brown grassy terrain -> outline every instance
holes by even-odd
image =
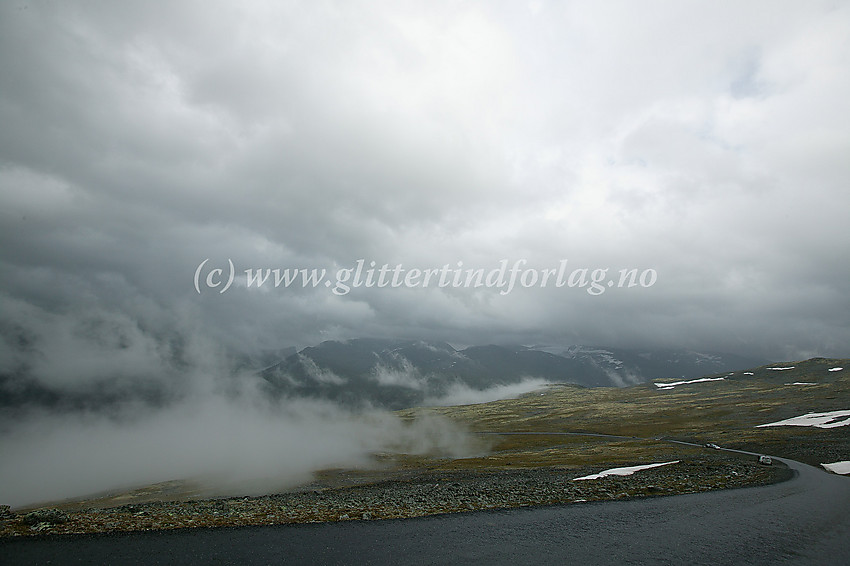
[[[639,438],[622,440],[591,436],[502,436],[487,459],[447,463],[446,466],[534,466],[545,465],[578,466],[646,462],[687,453],[687,448],[652,439],[681,440],[702,444],[710,442],[723,446],[790,457],[815,465],[850,458],[850,426],[827,429],[791,426],[756,428],[761,425],[808,413],[850,409],[850,360],[814,359],[755,368],[747,375],[743,372],[713,375],[724,380],[685,384],[666,390],[647,384],[621,389],[559,385],[515,399],[466,406],[411,409],[400,413],[410,419],[425,414],[436,414],[464,423],[472,430],[482,432],[588,432]],[[833,367],[847,367],[843,372],[828,372]],[[791,366],[791,370],[771,370],[766,368]],[[801,382],[816,385],[792,385]]]

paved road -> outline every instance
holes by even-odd
[[[17,564],[375,564],[633,564],[786,564],[849,565],[850,557],[850,478],[838,477],[806,465],[782,459],[798,473],[794,479],[772,486],[630,501],[580,504],[569,506],[472,513],[407,520],[180,531],[152,533],[8,540],[0,542],[0,564]]]

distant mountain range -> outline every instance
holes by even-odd
[[[765,364],[766,360],[713,352],[703,353],[687,350],[634,350],[577,346],[512,346],[496,345],[474,346],[459,350],[444,342],[373,339],[353,339],[345,341],[329,341],[293,354],[260,372],[273,394],[325,398],[348,404],[368,403],[393,409],[431,403],[439,403],[459,390],[484,392],[495,388],[528,383],[571,383],[590,387],[631,385],[659,378],[694,378],[720,372],[744,369]]]
[[[546,383],[571,383],[589,387],[633,385],[659,378],[694,378],[721,372],[751,368],[764,364],[765,360],[720,353],[702,353],[686,350],[634,350],[577,346],[521,346],[487,345],[456,349],[449,343],[367,338],[342,341],[329,341],[297,351],[293,348],[284,348],[253,356],[234,356],[235,380],[247,373],[259,376],[270,397],[305,397],[330,400],[352,407],[372,406],[393,409],[422,405],[461,404],[509,397],[541,387]],[[118,407],[127,402],[155,405],[166,405],[178,395],[191,393],[164,379],[146,379],[139,375],[116,375],[93,384],[61,388],[41,382],[23,370],[0,376],[0,413],[10,415],[22,408],[39,407],[75,411],[97,411]]]

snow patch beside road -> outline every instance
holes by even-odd
[[[840,461],[840,462],[820,464],[827,470],[837,474],[850,474],[850,461]]]
[[[632,475],[634,472],[657,467],[678,463],[680,461],[670,461],[672,462],[657,463],[645,465],[608,469],[599,473],[572,479],[575,481],[595,479],[599,479],[610,475],[623,476]]]

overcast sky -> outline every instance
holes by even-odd
[[[758,355],[776,360],[850,355],[850,7],[846,1],[600,2],[32,2],[9,0],[0,4],[0,293],[3,372],[28,363],[44,375],[103,376],[118,367],[150,371],[178,341],[201,357],[221,347],[249,352],[364,336],[445,340],[457,345],[500,343],[680,347]],[[532,285],[513,289],[451,287],[361,287],[337,296],[330,287],[246,288],[245,268],[345,270],[361,259],[408,270],[449,266],[489,270],[526,259],[525,269],[566,268],[655,270],[656,283],[590,294],[587,288]],[[211,269],[228,265],[234,263],[237,279],[226,293],[203,285]]]

